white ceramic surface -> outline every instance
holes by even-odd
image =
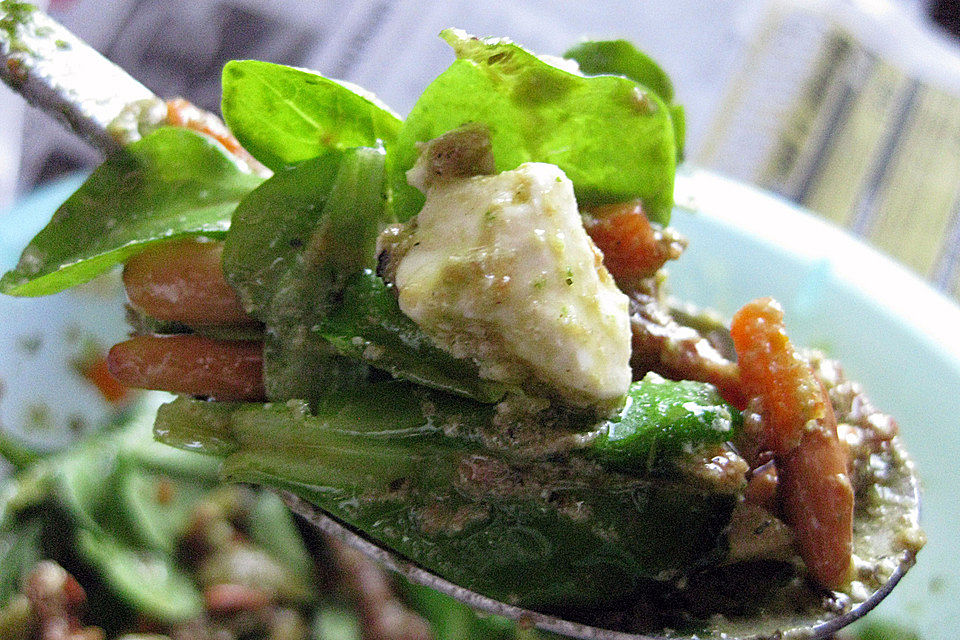
[[[122,289],[117,278],[108,277],[76,289],[41,298],[16,298],[0,295],[0,426],[41,446],[58,447],[93,427],[115,409],[102,396],[94,385],[80,374],[77,364],[94,351],[104,356],[106,349],[126,335]],[[20,252],[33,235],[45,225],[56,208],[82,181],[78,178],[72,178],[38,191],[8,211],[0,211],[0,270],[5,271],[16,264]]]

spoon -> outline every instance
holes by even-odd
[[[715,616],[689,636],[667,628],[649,629],[607,628],[590,619],[570,620],[513,606],[460,587],[421,567],[292,493],[279,492],[289,507],[318,529],[338,539],[414,582],[438,590],[482,612],[503,616],[525,624],[572,637],[605,640],[656,640],[664,638],[722,637],[728,639],[829,638],[838,630],[866,614],[888,594],[915,561],[915,550],[901,550],[891,536],[870,536],[880,525],[916,526],[919,516],[919,485],[914,468],[897,440],[893,442],[901,465],[893,470],[898,479],[889,489],[892,495],[880,513],[856,513],[855,554],[869,563],[884,559],[884,577],[876,588],[861,587],[855,599],[838,594],[825,598],[831,604],[800,612],[778,613],[742,618]],[[162,100],[46,15],[22,3],[4,0],[0,5],[0,77],[33,104],[52,115],[98,149],[110,154],[138,137],[140,127],[161,124],[167,114]]]
[[[915,551],[904,551],[895,560],[895,568],[884,583],[866,599],[837,615],[824,614],[819,616],[783,618],[767,618],[747,621],[723,619],[711,620],[707,627],[698,629],[696,634],[689,636],[664,628],[655,635],[641,634],[601,627],[521,608],[492,599],[452,583],[383,546],[363,533],[338,520],[309,502],[290,492],[278,491],[280,496],[290,509],[318,529],[356,549],[383,566],[400,574],[412,582],[431,588],[466,604],[479,612],[509,618],[519,623],[566,636],[589,640],[692,640],[717,637],[727,640],[785,640],[791,638],[818,640],[829,640],[839,630],[864,616],[887,596],[916,561]],[[907,497],[909,518],[916,517],[919,506],[919,484],[915,475],[911,475],[909,481],[910,493]]]

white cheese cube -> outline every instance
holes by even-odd
[[[397,265],[396,278],[400,308],[436,342],[457,357],[473,358],[480,366],[483,378],[510,383],[533,383],[577,406],[611,406],[627,392],[631,379],[631,337],[627,297],[619,291],[602,263],[602,257],[584,230],[571,183],[557,166],[540,163],[529,163],[495,176],[480,176],[433,185],[427,192],[426,203],[416,219],[411,248]]]

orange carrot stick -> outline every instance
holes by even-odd
[[[596,207],[585,211],[584,222],[586,230],[604,256],[603,263],[618,283],[631,283],[640,278],[652,275],[669,259],[678,257],[683,245],[676,240],[666,239],[662,231],[652,226],[645,215],[639,202],[627,202]]]
[[[780,479],[779,495],[786,519],[795,531],[799,551],[813,579],[826,588],[838,588],[848,580],[851,570],[854,495],[849,476],[849,453],[838,438],[836,421],[830,401],[824,388],[805,359],[794,349],[785,331],[782,308],[769,297],[748,302],[733,318],[731,333],[738,356],[741,380],[747,395],[760,398],[762,428],[761,445],[774,453]]]

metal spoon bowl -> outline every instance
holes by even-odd
[[[292,510],[316,528],[358,550],[374,561],[415,583],[434,589],[468,605],[480,612],[504,617],[534,627],[566,636],[588,640],[700,640],[707,638],[722,638],[726,640],[780,640],[796,638],[829,640],[839,630],[864,616],[887,596],[916,561],[917,548],[901,545],[897,536],[880,536],[880,543],[872,530],[877,524],[897,522],[909,529],[919,527],[920,485],[913,462],[907,457],[899,440],[895,439],[892,447],[894,458],[901,462],[895,470],[897,477],[878,519],[872,509],[858,509],[855,519],[855,554],[863,564],[881,563],[889,573],[876,588],[857,595],[862,598],[856,602],[846,594],[823,594],[826,606],[801,612],[771,611],[763,617],[736,618],[722,615],[712,616],[690,636],[668,628],[638,632],[628,629],[603,628],[589,623],[566,619],[500,602],[452,583],[378,543],[366,534],[335,518],[311,503],[287,491],[280,491],[279,495]]]

